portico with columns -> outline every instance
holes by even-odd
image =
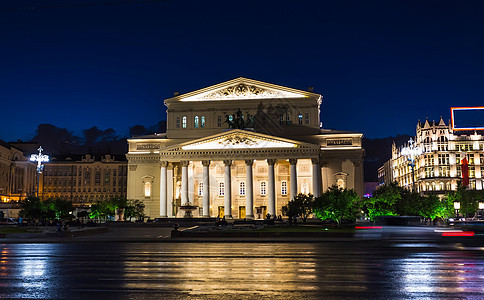
[[[319,115],[320,95],[273,85],[244,78],[234,80],[185,95],[165,100],[168,114],[168,128],[166,133],[129,139],[128,166],[128,198],[142,200],[145,205],[145,214],[150,217],[184,217],[180,208],[188,205],[196,207],[192,217],[213,217],[261,219],[267,215],[276,216],[281,215],[282,207],[299,193],[319,195],[332,185],[354,189],[361,195],[363,191],[363,179],[361,137],[358,133],[319,129]],[[228,120],[235,107],[248,111],[246,121],[252,116],[252,128],[228,128],[220,124],[223,119]],[[272,121],[271,107],[280,108],[284,105],[289,108],[293,107],[294,111],[287,110]],[[193,113],[193,104],[200,111],[199,115],[190,118],[193,123],[189,126],[188,115]],[[143,178],[148,177],[152,179],[149,187]],[[232,111],[227,106],[227,102],[232,107]]]

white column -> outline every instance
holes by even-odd
[[[168,162],[166,161],[161,161],[160,164],[161,168],[160,177],[160,216],[163,217],[167,217],[167,168]]]
[[[210,217],[210,203],[209,205],[210,199],[209,201],[210,197],[209,190],[210,192],[209,183],[209,169],[210,161],[208,160],[204,160],[203,162],[202,160],[203,170],[203,217]]]
[[[275,182],[274,165],[277,161],[274,159],[267,159],[268,167],[268,212],[273,218],[276,214],[275,192]]]
[[[231,167],[232,161],[230,160],[224,160],[225,167],[224,188],[224,216],[227,218],[232,218],[232,214],[231,183]]]
[[[253,208],[253,171],[252,173],[253,160],[245,160],[246,166],[246,183],[247,187],[246,194],[246,218],[249,219],[254,219]]]
[[[172,215],[173,217],[173,209],[174,189],[174,183],[173,176],[174,172],[172,164],[169,164],[167,170],[167,216],[171,217]]]
[[[319,159],[317,158],[313,158],[311,159],[313,168],[312,174],[313,192],[314,197],[316,197],[320,196],[320,176],[321,170],[319,164]]]
[[[297,159],[289,159],[290,165],[290,200],[295,199],[293,198],[297,196]]]
[[[188,198],[188,167],[189,161],[181,161],[182,171],[182,178],[181,197],[181,205],[187,205],[189,201]]]

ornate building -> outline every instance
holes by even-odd
[[[116,160],[115,156],[107,155],[96,157],[88,154],[84,156],[53,156],[49,163],[45,164],[41,182],[40,195],[43,199],[52,198],[60,198],[66,200],[72,201],[75,206],[79,206],[88,205],[94,203],[98,200],[107,200],[114,197],[126,197],[127,168],[127,164],[125,160]]]
[[[392,150],[392,159],[390,160],[391,172],[391,178],[386,180],[396,181],[401,186],[411,188],[415,182],[416,191],[427,193],[431,192],[443,194],[457,188],[457,182],[462,180],[461,160],[467,156],[469,175],[469,188],[481,190],[484,183],[482,178],[484,161],[484,137],[476,131],[453,131],[451,124],[446,124],[441,118],[439,122],[429,122],[427,119],[423,124],[419,121],[416,129],[415,148],[420,150],[418,155],[415,158],[414,178],[412,180],[412,169],[408,163],[409,156],[401,152],[409,145],[404,145],[398,148],[393,143]]]
[[[354,189],[361,196],[363,192],[363,175],[362,162],[364,151],[361,146],[362,133],[356,133],[320,129],[320,109],[322,95],[244,78],[239,78],[164,100],[167,110],[167,133],[138,137],[129,139],[128,166],[128,197],[144,201],[147,215],[151,217],[183,216],[183,210],[195,209],[193,215],[206,217],[223,216],[230,218],[263,218],[267,213],[280,216],[282,207],[298,193],[310,193],[318,195],[332,185]]]
[[[24,155],[22,149],[11,144],[0,140],[0,196],[1,202],[8,202],[12,200],[18,201],[30,195],[34,195],[36,190],[37,175],[36,174],[36,165],[29,161],[28,157]]]

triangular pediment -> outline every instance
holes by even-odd
[[[165,100],[166,103],[179,101],[182,102],[209,101],[240,100],[265,99],[294,98],[320,98],[320,95],[308,92],[268,83],[240,77],[236,79],[215,85],[202,89]]]
[[[230,131],[204,138],[170,147],[170,149],[165,149],[165,151],[170,151],[215,150],[253,149],[279,149],[284,148],[288,149],[301,148],[313,148],[318,149],[319,146],[292,140],[271,136],[239,129],[235,129]]]

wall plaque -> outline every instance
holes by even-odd
[[[160,149],[160,144],[156,143],[139,143],[141,144],[137,144],[137,150],[145,150]]]
[[[352,144],[352,139],[350,138],[346,139],[328,139],[327,142],[327,146],[343,146],[341,145],[347,146],[351,146]]]

